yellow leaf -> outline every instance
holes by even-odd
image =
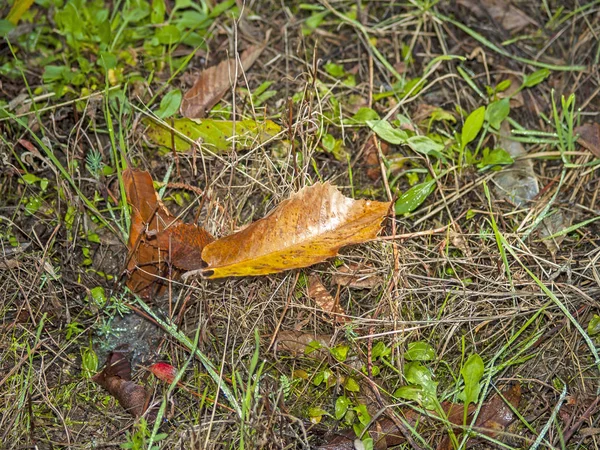
[[[16,25],[20,19],[23,14],[30,8],[34,0],[15,0],[10,10],[6,19],[14,25]]]
[[[201,143],[203,147],[215,152],[222,152],[231,150],[235,138],[237,149],[245,149],[258,146],[272,140],[281,130],[280,126],[269,120],[258,122],[250,119],[233,122],[225,120],[205,119],[201,120],[195,119],[178,118],[173,120],[169,119],[166,122],[168,126],[162,124],[151,119],[145,121],[148,126],[146,134],[149,139],[160,146],[171,150],[174,145],[176,151],[184,152],[190,150],[193,146],[193,142]]]
[[[335,187],[328,183],[317,183],[294,194],[283,202],[268,215],[239,232],[218,240],[203,248],[202,259],[208,266],[201,270],[202,275],[209,278],[262,275],[313,265],[336,255],[339,249],[343,246],[365,242],[375,238],[390,207],[390,203],[364,200],[353,200],[342,195]],[[186,278],[199,272],[195,271],[185,274]]]

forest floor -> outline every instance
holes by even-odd
[[[145,1],[12,0],[0,6],[0,278],[0,448],[218,448],[595,449],[600,448],[600,108],[600,3],[594,1],[457,0],[273,2],[159,0]],[[394,203],[376,240],[342,248],[338,256],[309,267],[265,275],[222,279],[182,278],[169,262],[147,262],[160,277],[142,291],[132,286],[132,278],[144,268],[129,264],[137,248],[130,242],[132,216],[123,175],[128,167],[150,172],[162,200],[154,209],[167,208],[183,222],[197,224],[219,239],[263,217],[293,193],[321,181],[333,184],[347,197]],[[250,49],[258,49],[255,62],[244,67],[208,107],[207,124],[223,124],[223,130],[187,140],[187,149],[175,148],[175,131],[169,131],[159,146],[151,127],[175,127],[186,106],[186,94],[203,71]],[[132,370],[99,376],[107,391],[92,379],[114,355]],[[157,361],[176,371],[180,384],[164,382],[150,370]],[[140,411],[127,413],[128,388],[142,390],[145,403]],[[148,229],[137,240],[152,242]]]

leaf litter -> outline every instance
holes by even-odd
[[[333,297],[323,284],[320,277],[315,274],[309,275],[308,284],[308,296],[316,303],[318,307],[322,309],[330,319],[329,320],[335,323],[343,324],[350,321],[342,307],[339,304],[339,300]]]
[[[143,297],[148,297],[155,293],[160,294],[166,287],[169,279],[177,279],[183,271],[201,268],[201,252],[205,245],[213,240],[212,236],[202,228],[194,224],[186,224],[169,213],[154,188],[152,178],[148,172],[128,169],[122,173],[128,203],[131,208],[131,224],[128,243],[129,257],[127,266],[128,276],[127,286],[134,292]]]
[[[208,265],[200,270],[186,273],[184,278],[199,275],[210,278],[263,275],[313,265],[336,255],[341,247],[365,242],[375,239],[390,208],[390,203],[366,200],[354,200],[346,197],[336,188],[328,183],[318,183],[293,194],[279,205],[265,217],[253,223],[241,231],[220,239],[206,246],[202,252],[202,259]]]
[[[148,407],[150,398],[150,394],[145,387],[132,381],[131,376],[131,365],[125,354],[120,352],[113,352],[109,356],[104,369],[92,377],[92,380],[110,393],[126,411],[136,418],[142,416]]]
[[[214,66],[202,71],[191,89],[185,93],[181,106],[181,112],[184,117],[191,118],[201,118],[205,117],[207,112],[220,101],[223,96],[231,87],[235,82],[236,78],[240,76],[251,67],[261,54],[266,46],[262,45],[256,45],[248,48],[237,58],[232,58],[225,60]]]

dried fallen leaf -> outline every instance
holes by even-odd
[[[171,151],[174,147],[175,151],[184,152],[190,150],[193,144],[189,141],[201,143],[202,147],[216,153],[232,150],[234,139],[238,150],[255,147],[269,141],[281,131],[281,127],[272,121],[268,120],[260,122],[252,120],[229,121],[225,120],[205,119],[201,120],[181,118],[166,121],[167,125],[163,124],[151,119],[144,121],[148,125],[146,136],[155,143]]]
[[[516,417],[511,408],[500,395],[494,395],[490,400],[483,405],[477,418],[476,427],[483,429],[483,434],[493,438],[495,437],[516,419]],[[512,407],[516,409],[520,403],[521,397],[521,388],[520,384],[516,383],[509,388],[502,392],[502,394]]]
[[[216,241],[206,246],[202,253],[202,259],[208,264],[204,270],[185,273],[184,278],[199,274],[209,278],[219,278],[233,276],[263,275],[296,268],[306,267],[336,255],[339,249],[343,246],[365,242],[375,238],[390,207],[390,203],[364,200],[354,200],[343,196],[335,187],[328,183],[317,183],[294,194],[283,202],[264,218],[253,223],[243,230]]]
[[[336,300],[325,287],[318,275],[309,275],[308,286],[308,296],[328,315],[337,323],[348,323],[350,320],[343,309]]]
[[[265,47],[261,46],[251,46],[242,53],[239,58],[231,58],[220,63],[201,72],[193,87],[185,93],[181,107],[181,112],[184,117],[193,118],[203,118],[209,110],[220,101],[223,96],[233,84],[236,78],[249,69],[261,54]]]
[[[151,175],[147,172],[129,169],[123,172],[123,180],[128,203],[132,207],[131,224],[128,245],[130,256],[127,268],[129,276],[127,284],[132,291],[144,297],[148,297],[156,291],[158,293],[167,286],[165,278],[176,279],[183,270],[193,270],[201,267],[201,252],[205,245],[212,240],[212,236],[203,229],[193,224],[185,224],[170,214],[158,197],[153,185]]]
[[[319,359],[322,359],[328,356],[329,352],[323,348],[327,348],[331,340],[331,336],[322,334],[303,333],[296,331],[280,331],[277,336],[275,347],[275,351],[281,351],[285,353],[289,353],[294,356],[300,356],[305,355],[308,347],[314,342],[318,342],[320,347],[325,347],[315,349],[310,355]]]
[[[110,393],[128,413],[135,417],[140,417],[148,407],[149,395],[145,388],[131,380],[131,369],[129,361],[123,353],[118,352],[114,352],[109,355],[107,363],[104,369],[92,377],[92,380]]]
[[[382,284],[383,280],[381,276],[376,275],[373,268],[362,264],[351,263],[347,266],[340,266],[337,271],[332,277],[332,282],[341,286],[358,289],[372,289]]]
[[[585,148],[589,150],[596,158],[600,158],[600,123],[587,123],[580,126],[575,129],[575,133],[579,135],[577,142]]]
[[[483,18],[491,17],[494,23],[509,32],[514,33],[520,31],[529,25],[537,25],[534,19],[518,8],[511,4],[511,2],[506,0],[458,0],[458,4],[464,6],[477,16]]]
[[[368,140],[365,145],[363,152],[363,160],[365,164],[367,176],[372,180],[376,181],[382,177],[381,166],[379,160],[377,144],[377,139],[375,135],[372,135]],[[389,152],[389,145],[385,142],[380,140],[380,146],[382,154],[385,155]]]

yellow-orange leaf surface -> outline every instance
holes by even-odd
[[[194,224],[186,224],[169,213],[154,189],[151,175],[144,171],[127,169],[123,173],[123,180],[128,203],[131,207],[131,225],[128,244],[130,255],[127,266],[129,277],[127,284],[132,291],[143,297],[148,297],[162,292],[170,279],[177,279],[182,271],[197,269],[201,267],[201,252],[205,245],[213,239],[209,233]]]
[[[317,183],[294,194],[282,203],[267,216],[253,223],[241,231],[208,244],[202,252],[202,258],[207,265],[202,271],[202,275],[212,278],[259,275],[274,273],[296,268],[306,267],[336,255],[342,246],[360,243],[374,239],[380,230],[382,222],[390,207],[390,203],[364,200],[354,200],[346,197],[329,183]],[[187,277],[194,274],[188,271]]]

